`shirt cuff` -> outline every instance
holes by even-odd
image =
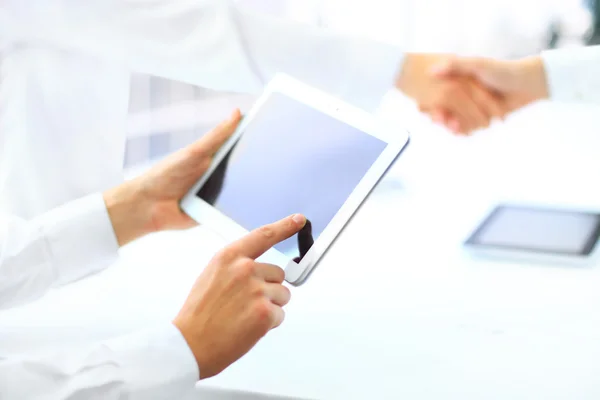
[[[94,194],[68,203],[42,215],[33,221],[40,226],[49,246],[54,269],[57,275],[56,283],[59,285],[74,281],[105,268],[117,259],[119,246],[103,198],[102,194]]]
[[[542,59],[544,64],[550,100],[575,103],[588,102],[600,102],[600,77],[598,73],[598,66],[600,62],[600,46],[585,47],[542,51]]]
[[[144,400],[152,398],[179,399],[194,389],[199,377],[199,370],[194,356],[182,335],[174,325],[169,324],[166,326],[158,329],[139,332],[107,343],[108,348],[116,355],[115,361],[120,368],[126,387],[129,400]]]

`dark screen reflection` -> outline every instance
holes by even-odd
[[[199,197],[209,204],[214,206],[222,190],[225,176],[231,154],[235,149],[235,143],[229,152],[225,156],[198,192],[197,195]]]
[[[314,243],[314,239],[312,235],[312,223],[307,219],[304,227],[300,231],[297,235],[297,241],[298,245],[299,257],[295,257],[294,260],[297,264],[301,261],[308,252]]]
[[[298,235],[276,245],[276,249],[291,259],[302,259],[385,148],[385,143],[353,127],[283,95],[275,93],[269,98],[245,129],[244,133],[197,195],[246,229],[251,230],[295,213],[302,213],[310,221]]]

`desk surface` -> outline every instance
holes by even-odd
[[[374,192],[327,255],[306,285],[294,289],[284,325],[272,332],[244,358],[217,377],[199,385],[311,399],[600,399],[600,267],[568,268],[474,260],[462,253],[460,243],[496,201],[508,199],[600,207],[600,191],[597,186],[600,163],[600,136],[597,110],[541,104],[518,114],[505,123],[469,139],[454,138],[413,114],[407,124],[414,130],[411,146]],[[0,338],[14,352],[31,348],[32,342],[41,347],[107,337],[171,319],[202,267],[222,242],[202,227],[188,232],[153,235],[125,248],[118,265],[101,274],[56,291],[37,303],[0,314],[0,324],[13,327],[17,336]]]

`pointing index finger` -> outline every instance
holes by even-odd
[[[306,222],[306,218],[299,214],[295,214],[274,223],[260,227],[254,230],[247,235],[230,245],[229,248],[237,254],[254,259],[259,257],[266,252],[276,244],[289,238],[300,231],[304,226]]]

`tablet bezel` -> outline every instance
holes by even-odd
[[[582,253],[577,253],[562,251],[553,251],[533,248],[478,242],[477,238],[481,233],[492,221],[494,217],[503,209],[516,209],[548,212],[581,214],[595,216],[600,220],[600,210],[587,208],[582,208],[559,205],[550,206],[546,205],[519,203],[501,203],[489,210],[485,216],[464,242],[464,247],[471,253],[475,255],[518,261],[570,265],[587,265],[597,260],[600,254],[600,221],[596,226],[594,231],[587,240]]]
[[[247,230],[196,195],[228,152],[240,138],[245,129],[273,93],[280,93],[315,109],[381,140],[387,144],[385,148],[323,231],[300,263],[294,262],[274,248],[261,257],[261,261],[273,263],[284,268],[287,282],[296,286],[303,283],[351,218],[409,141],[408,131],[395,125],[393,130],[381,122],[374,116],[360,109],[286,75],[278,74],[266,87],[263,93],[246,115],[233,135],[216,154],[208,170],[186,195],[182,200],[180,205],[183,211],[199,223],[214,231],[228,241],[236,240],[247,234]]]

